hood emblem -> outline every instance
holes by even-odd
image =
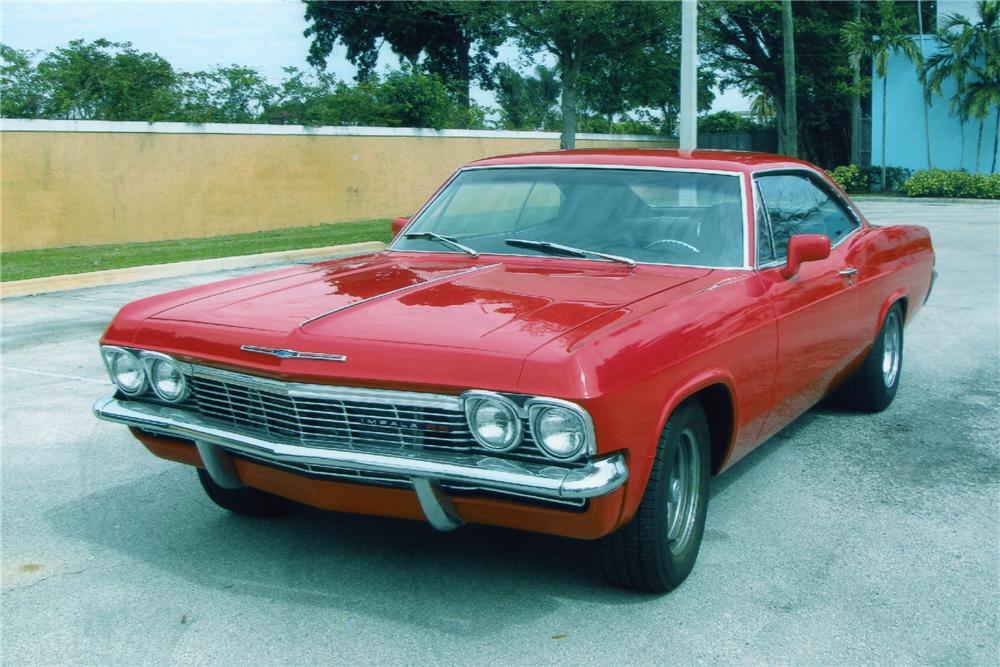
[[[288,349],[272,348],[250,345],[240,345],[241,351],[268,355],[284,359],[293,358],[317,360],[343,362],[347,361],[347,355],[329,354],[310,352],[305,352]]]

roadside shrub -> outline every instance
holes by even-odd
[[[849,193],[862,193],[870,191],[871,185],[870,174],[857,165],[852,164],[839,166],[828,172],[833,179],[844,190]]]
[[[866,169],[869,180],[871,192],[881,192],[886,193],[897,192],[901,192],[904,184],[914,173],[912,170],[900,167],[887,167],[886,172],[886,183],[881,183],[881,167],[876,164]]]
[[[936,197],[957,198],[1000,199],[1000,174],[974,174],[964,171],[949,171],[938,169],[918,171],[903,184],[903,192],[910,197]]]

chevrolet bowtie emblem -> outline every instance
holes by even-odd
[[[310,352],[305,352],[288,349],[270,348],[251,345],[241,345],[240,350],[248,352],[269,355],[284,359],[292,358],[344,362],[348,360],[346,355],[329,354]]]

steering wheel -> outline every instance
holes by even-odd
[[[700,250],[691,244],[675,239],[660,239],[651,242],[645,245],[643,249],[649,249],[659,244],[664,244],[666,243],[678,245],[694,253],[700,254]]]

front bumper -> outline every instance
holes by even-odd
[[[449,483],[540,499],[586,499],[608,494],[622,486],[629,475],[624,456],[619,453],[596,459],[579,468],[566,468],[553,465],[506,460],[486,455],[474,456],[464,453],[368,448],[331,449],[278,441],[228,429],[212,423],[196,414],[167,406],[126,400],[109,396],[96,401],[93,410],[99,419],[128,425],[155,434],[194,441],[209,473],[223,486],[239,485],[229,455],[237,454],[268,463],[317,469],[350,470],[410,479],[428,519],[436,528],[449,529],[461,524],[461,519],[440,487],[440,483]]]

